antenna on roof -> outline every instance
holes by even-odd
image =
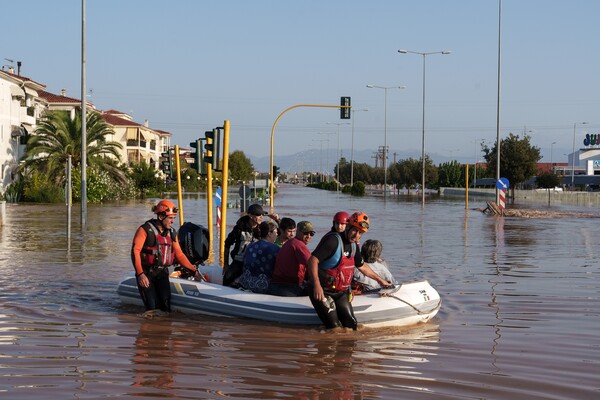
[[[9,67],[9,72],[13,73],[14,71],[14,60],[6,58],[3,59],[11,64],[9,65],[2,65],[2,70],[4,70],[4,67]]]

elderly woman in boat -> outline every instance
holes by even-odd
[[[389,270],[386,263],[381,257],[383,246],[379,240],[368,239],[361,247],[361,254],[364,262],[367,263],[372,270],[389,283],[396,285],[398,283]],[[352,287],[355,293],[366,293],[379,290],[381,287],[377,281],[368,277],[356,267],[354,273]]]

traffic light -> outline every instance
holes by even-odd
[[[220,128],[216,128],[211,131],[206,131],[205,134],[206,140],[207,142],[204,147],[208,151],[204,159],[205,162],[212,165],[212,169],[219,172],[220,151]],[[211,142],[212,143],[208,143],[210,138]]]
[[[202,139],[198,139],[194,142],[191,142],[190,145],[196,151],[192,150],[191,154],[194,160],[191,165],[192,168],[196,170],[200,174],[202,174],[204,168],[203,163],[203,156]]]
[[[172,158],[170,149],[168,149],[167,152],[161,153],[161,157],[163,158],[160,163],[160,169],[168,176],[172,178],[173,178]]]
[[[340,106],[342,107],[346,106],[349,108],[340,108],[340,119],[350,119],[351,117],[351,107],[350,109],[351,103],[351,97],[341,97]]]

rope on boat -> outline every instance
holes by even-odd
[[[439,299],[437,304],[436,305],[433,309],[426,312],[423,312],[416,307],[410,303],[398,297],[393,295],[393,293],[384,292],[380,292],[379,295],[382,297],[388,297],[393,298],[409,306],[416,311],[418,315],[421,315],[430,313],[434,310],[439,309],[441,306],[441,298]]]

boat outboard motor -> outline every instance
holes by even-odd
[[[202,263],[208,259],[209,253],[209,235],[208,230],[204,227],[190,222],[186,222],[180,227],[178,234],[178,239],[183,252],[191,263],[195,265]]]

